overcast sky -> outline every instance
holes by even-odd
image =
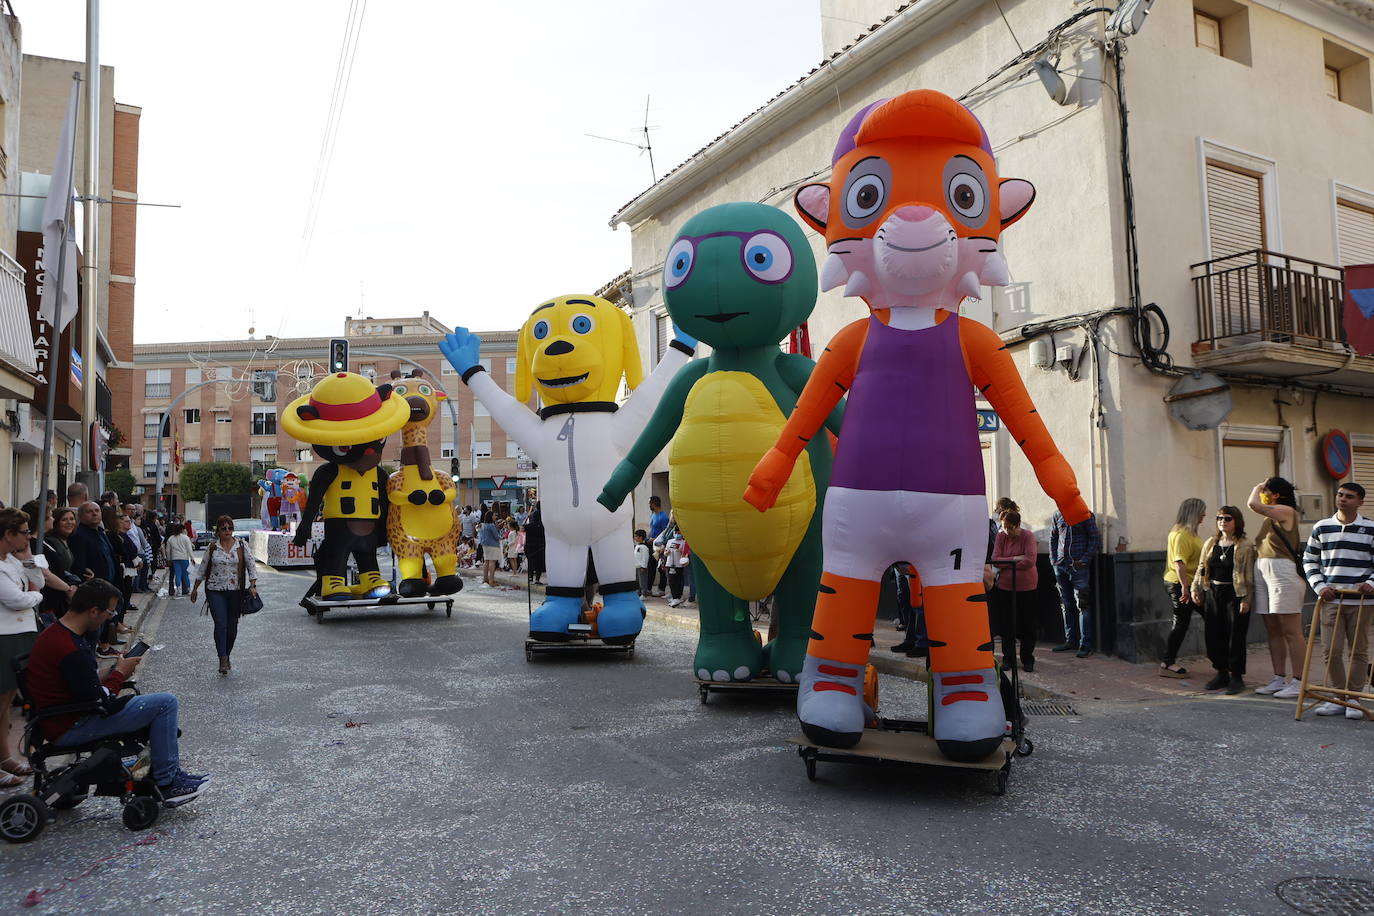
[[[482,330],[515,328],[537,302],[560,293],[591,292],[630,266],[629,230],[608,228],[609,216],[651,183],[648,160],[634,147],[588,138],[586,132],[637,142],[648,95],[655,160],[660,176],[817,64],[821,53],[818,0],[612,0],[481,4],[414,0],[371,0],[366,9],[327,187],[311,244],[302,241],[349,5],[348,0],[285,0],[267,5],[179,0],[105,0],[100,61],[115,68],[115,99],[141,107],[140,200],[181,205],[181,209],[140,208],[137,259],[136,342],[162,342],[255,336],[340,334],[345,315],[414,316],[427,309],[442,321]],[[84,60],[84,0],[14,0],[26,54]]]

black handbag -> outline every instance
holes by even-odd
[[[238,580],[240,600],[239,616],[255,614],[263,609],[263,603],[260,597],[249,592],[245,587],[245,572],[246,564],[245,553],[248,547],[241,542],[238,546],[239,551],[238,574]]]

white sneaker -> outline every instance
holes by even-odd
[[[681,599],[670,598],[667,603],[669,607],[679,607],[682,603]]]
[[[1345,707],[1344,712],[1346,718],[1359,720],[1368,718],[1367,711],[1361,706],[1361,710]]]
[[[1287,699],[1294,699],[1298,697],[1300,692],[1300,684],[1298,679],[1294,678],[1288,680],[1287,685],[1273,694],[1274,698]]]
[[[1284,688],[1288,681],[1287,676],[1274,675],[1270,682],[1266,685],[1255,690],[1255,693],[1265,695],[1275,695]]]
[[[1325,716],[1331,716],[1340,715],[1345,712],[1345,708],[1337,704],[1329,702],[1324,702],[1316,707],[1314,711],[1316,715]]]

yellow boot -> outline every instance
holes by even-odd
[[[388,581],[382,577],[380,573],[376,571],[361,572],[357,589],[361,592],[361,596],[376,599],[386,597],[392,593],[392,589]]]
[[[321,589],[320,600],[325,601],[341,601],[352,600],[354,596],[344,576],[326,575],[321,578]]]

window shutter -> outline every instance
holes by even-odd
[[[1374,493],[1374,448],[1355,446],[1352,449],[1352,467],[1349,479],[1362,485],[1370,493]]]
[[[1214,259],[1241,252],[1265,247],[1262,177],[1226,164],[1208,160],[1207,165],[1207,193],[1209,238]]]
[[[671,330],[672,322],[667,315],[660,314],[655,316],[655,366],[659,363],[666,353],[671,337]]]
[[[1341,266],[1374,263],[1374,211],[1344,200],[1337,200],[1337,216],[1340,246],[1338,257]]]

